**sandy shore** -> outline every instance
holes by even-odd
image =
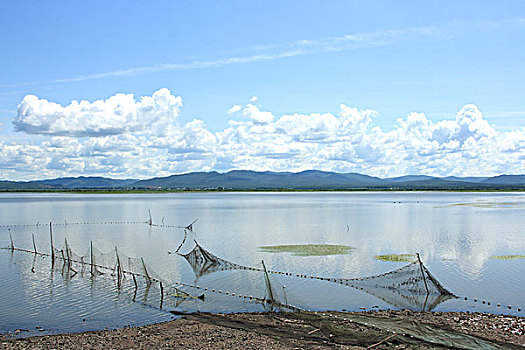
[[[479,341],[494,348],[525,349],[525,318],[489,314],[449,312],[445,313],[398,311],[387,310],[362,313],[343,313],[329,312],[290,314],[272,313],[240,314],[192,314],[173,321],[145,326],[82,333],[39,336],[23,339],[1,339],[1,349],[67,349],[71,348],[108,349],[293,349],[301,348],[308,349],[342,348],[347,349],[389,349],[393,348],[408,349],[441,349],[450,347],[439,345],[439,338],[426,339],[420,331],[444,333],[442,338],[447,339],[464,338],[464,334],[471,335],[466,340],[475,342]],[[399,332],[393,333],[391,329],[381,328],[372,322],[389,322],[396,327],[410,325],[411,329],[408,333]]]

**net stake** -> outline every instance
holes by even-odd
[[[50,224],[50,238],[51,250],[51,254],[52,264],[54,264],[55,258],[54,248],[53,243],[52,223],[51,221]]]
[[[120,260],[118,255],[117,246],[115,246],[115,250],[117,265],[117,286],[119,290],[121,286],[121,269]]]
[[[66,257],[67,260],[66,260],[68,267],[69,269],[71,265],[71,261],[70,250],[67,241],[66,237],[64,240],[65,243]]]
[[[145,274],[147,281],[147,282],[148,287],[151,283],[151,279],[147,271],[146,266],[142,257],[141,256],[141,260]]]
[[[91,240],[90,242],[90,259],[91,275],[94,276],[94,262],[93,249],[93,245]]]
[[[11,244],[10,248],[12,252],[13,251],[14,251],[15,248],[14,245],[11,233],[11,229],[9,228],[8,230]]]
[[[34,253],[37,254],[38,254],[35,241],[34,234],[32,234],[32,240],[34,249]]]
[[[420,265],[420,268],[422,275],[425,287],[428,296],[429,293],[430,295],[429,291],[425,275],[424,273],[422,261],[421,261],[419,253],[416,253],[416,255]]]
[[[162,309],[163,305],[163,298],[164,292],[163,283],[161,282],[159,282],[160,284],[161,302],[160,300],[160,309]]]
[[[262,259],[262,264],[265,276],[265,281],[267,286],[269,299],[270,303],[272,303],[273,304],[275,300],[274,298],[272,289],[268,273],[265,266],[264,262]]]

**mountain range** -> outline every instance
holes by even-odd
[[[35,191],[56,190],[123,189],[170,190],[270,190],[284,189],[297,190],[350,190],[357,189],[386,190],[518,190],[525,189],[525,175],[503,175],[491,177],[435,177],[423,175],[410,175],[388,178],[381,178],[355,173],[340,173],[311,170],[294,173],[290,172],[260,172],[244,170],[235,170],[224,173],[212,172],[196,172],[142,180],[132,179],[114,179],[102,177],[69,177],[21,182],[11,181],[0,181],[0,190],[12,190],[19,191],[30,190]]]

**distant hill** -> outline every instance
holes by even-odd
[[[212,188],[239,189],[346,189],[357,187],[367,186],[381,183],[381,179],[374,177],[353,173],[343,173],[325,172],[313,170],[305,171],[297,173],[281,172],[260,172],[240,170],[236,170],[225,173],[212,172],[206,173],[191,173],[171,176],[140,181],[130,185],[134,187],[153,187],[177,189],[187,188],[194,189],[208,189]]]
[[[449,181],[471,182],[474,183],[479,183],[489,178],[490,177],[463,177],[450,176],[442,178]]]
[[[400,177],[388,178],[384,179],[385,181],[390,182],[405,182],[418,181],[436,179],[436,177],[429,176],[423,175],[406,175]]]
[[[135,179],[128,179],[124,180],[99,177],[67,177],[63,178],[59,178],[46,180],[40,180],[23,182],[7,181],[0,181],[0,190],[49,190],[72,189],[85,189],[116,188],[120,188],[138,181]]]
[[[14,190],[18,191],[29,190],[41,191],[50,190],[103,189],[138,189],[197,190],[215,189],[228,190],[275,190],[280,189],[301,190],[348,190],[352,189],[391,190],[525,190],[525,175],[503,175],[492,177],[455,177],[451,176],[442,178],[423,175],[409,175],[385,179],[354,173],[340,173],[311,170],[294,173],[290,172],[260,172],[245,170],[235,170],[224,173],[214,172],[197,172],[140,180],[127,179],[123,180],[100,177],[70,177],[24,182],[0,181],[0,190]]]
[[[482,181],[482,183],[489,184],[499,184],[514,185],[521,184],[525,183],[525,175],[499,175],[501,176],[497,176],[489,178],[488,178]]]
[[[47,185],[35,182],[24,182],[4,181],[0,181],[0,190],[48,190],[57,189],[53,186]]]
[[[123,180],[100,177],[82,177],[69,177],[46,180],[34,181],[38,183],[51,186],[66,188],[68,189],[91,188],[111,188],[122,187],[137,181],[136,179],[127,179]]]

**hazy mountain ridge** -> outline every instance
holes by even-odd
[[[114,179],[102,177],[87,177],[81,176],[79,177],[67,177],[52,179],[29,181],[24,182],[6,181],[0,181],[0,189],[12,189],[16,190],[20,189],[36,190],[43,189],[41,190],[51,189],[87,189],[110,188],[120,188],[138,181],[137,179]]]
[[[213,172],[198,172],[174,175],[143,180],[125,179],[114,179],[102,177],[68,177],[53,179],[19,182],[11,181],[0,181],[0,190],[60,190],[93,189],[191,189],[199,190],[206,189],[256,190],[269,189],[303,189],[307,190],[324,189],[398,189],[402,190],[433,189],[466,189],[479,190],[488,189],[525,189],[525,175],[502,175],[491,177],[467,177],[463,178],[451,176],[442,178],[423,175],[409,175],[391,178],[381,178],[355,173],[340,173],[310,170],[295,173],[287,172],[260,172],[245,170],[234,170],[225,173]]]
[[[196,172],[141,180],[127,179],[123,180],[100,177],[67,177],[54,179],[31,181],[0,181],[0,190],[60,190],[93,189],[186,189],[194,190],[213,189],[241,190],[286,189],[324,190],[329,189],[339,190],[352,189],[398,189],[402,190],[433,189],[466,189],[479,190],[488,189],[525,189],[525,175],[502,175],[491,177],[460,177],[450,176],[441,178],[423,175],[408,175],[383,179],[376,177],[355,173],[339,173],[315,170],[307,170],[296,173],[286,172],[260,172],[248,170],[235,170],[224,173],[213,172]]]

